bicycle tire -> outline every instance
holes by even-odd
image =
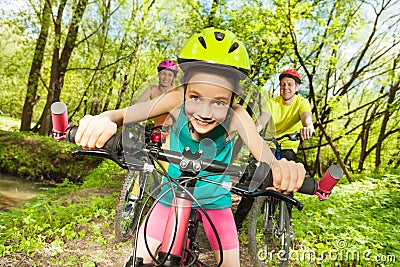
[[[138,223],[140,217],[140,213],[143,205],[142,198],[143,200],[143,188],[144,187],[140,186],[137,196],[132,197],[132,192],[134,188],[135,181],[143,182],[147,180],[147,172],[135,171],[129,170],[122,185],[118,201],[116,205],[116,210],[114,224],[116,239],[120,242],[124,242],[130,239],[133,235],[135,229]]]
[[[249,221],[249,249],[253,262],[255,262],[257,266],[278,266],[283,267],[287,266],[290,247],[293,236],[288,208],[286,203],[271,197],[257,197],[253,205],[252,212]]]

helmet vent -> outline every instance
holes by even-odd
[[[214,37],[215,35],[216,40],[221,41],[224,39],[225,35],[224,33],[220,32],[214,32]]]
[[[231,46],[228,52],[229,53],[230,53],[236,50],[239,46],[240,45],[236,42],[234,42]]]
[[[198,39],[200,43],[203,47],[205,49],[207,49],[207,46],[205,41],[203,37],[199,36],[201,37],[198,37]]]

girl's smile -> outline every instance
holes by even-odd
[[[161,70],[158,74],[159,79],[160,83],[160,85],[165,87],[167,86],[171,86],[175,77],[175,75],[172,71],[165,69],[163,70]]]

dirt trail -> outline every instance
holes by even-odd
[[[129,258],[133,249],[132,241],[124,243],[119,243],[115,241],[112,225],[101,232],[105,242],[97,242],[89,235],[81,240],[76,239],[67,242],[64,250],[58,250],[50,246],[46,247],[32,259],[25,255],[21,254],[15,254],[6,256],[0,259],[0,266],[9,267],[13,267],[17,266],[22,267],[39,266],[47,266],[51,267],[66,266],[78,266],[115,267],[125,266],[125,264]],[[199,235],[198,240],[201,244],[201,260],[210,266],[215,266],[214,256],[208,245],[208,242],[203,231],[199,231]],[[242,266],[250,266],[247,252],[241,249],[241,258]],[[99,222],[99,227],[102,226]],[[203,228],[199,227],[199,230]]]
[[[133,242],[129,241],[124,243],[120,243],[115,240],[114,229],[114,223],[98,219],[89,225],[81,227],[89,227],[99,229],[101,235],[97,234],[94,236],[88,233],[83,239],[76,239],[67,241],[64,248],[48,245],[42,251],[37,253],[33,259],[23,254],[14,254],[5,256],[0,259],[0,267],[22,267],[41,266],[56,267],[63,266],[104,267],[116,267],[125,266],[126,261],[128,260],[133,250]],[[201,260],[210,266],[216,266],[213,255],[205,235],[200,226],[197,240],[200,244],[201,250]],[[243,267],[252,266],[248,258],[248,253],[245,246],[241,246],[241,264]],[[98,189],[95,189],[89,193],[86,188],[84,193],[90,195],[103,195],[108,193]],[[234,198],[234,205],[238,203],[238,198]],[[81,196],[82,192],[75,192]]]

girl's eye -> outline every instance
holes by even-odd
[[[224,106],[227,104],[223,101],[216,101],[215,104],[217,106]]]
[[[190,97],[192,98],[191,99],[197,102],[201,100],[200,99],[198,96],[194,95]]]

